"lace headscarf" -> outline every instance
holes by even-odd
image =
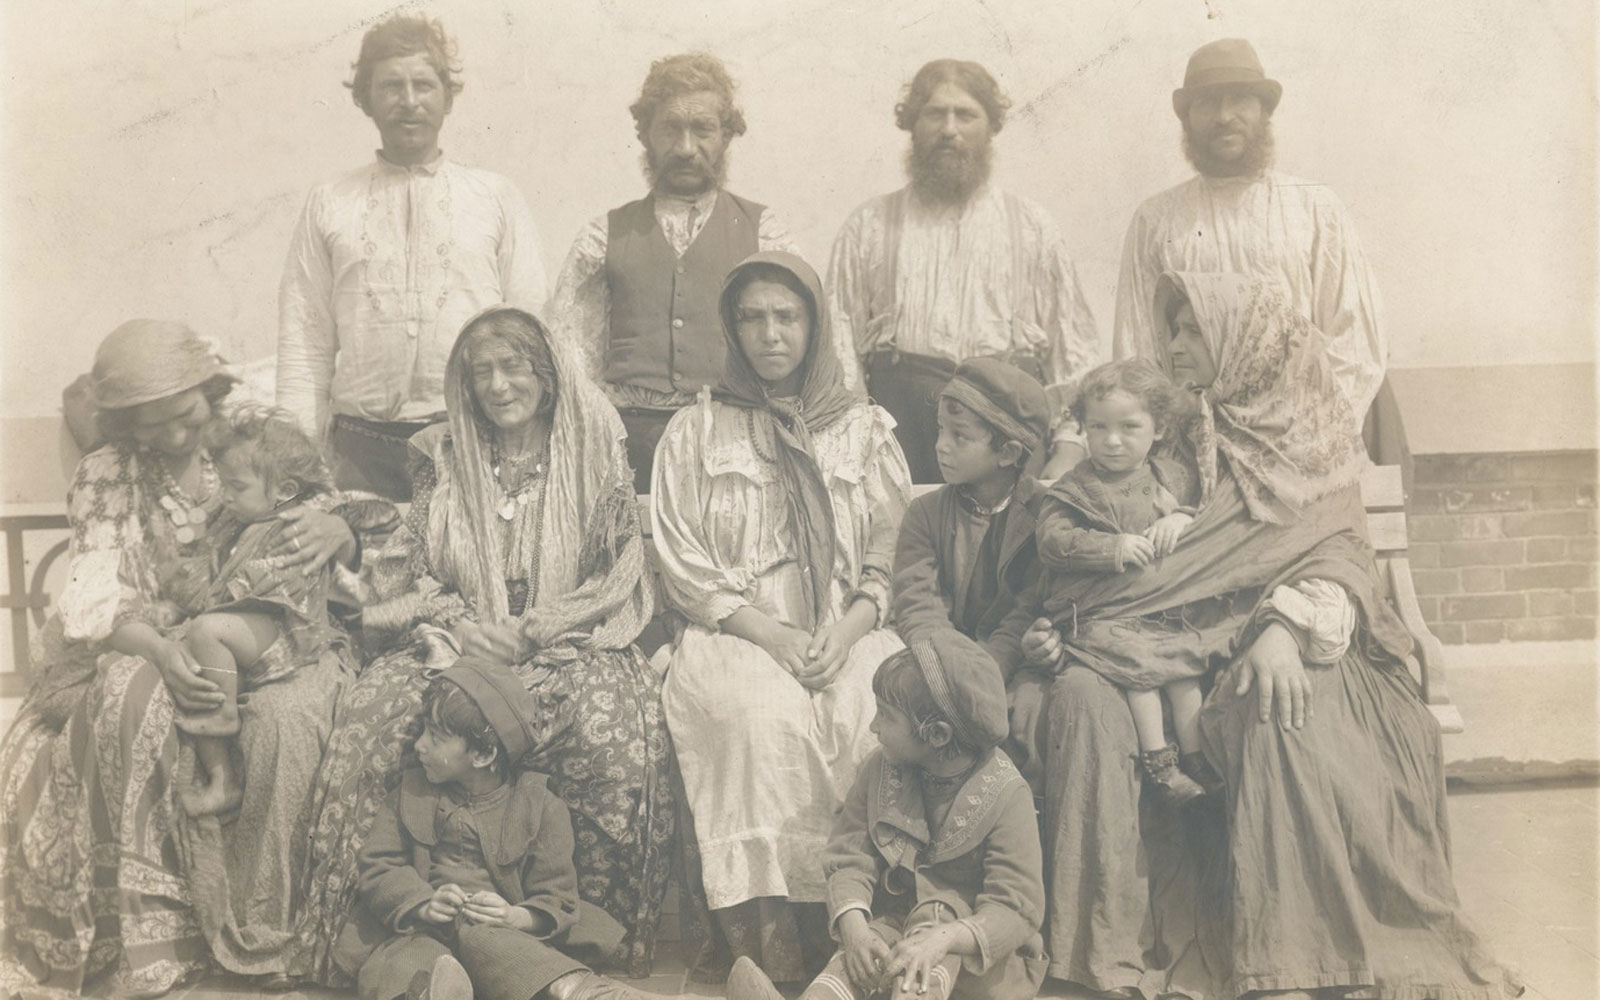
[[[1278,291],[1260,279],[1240,274],[1168,272],[1157,281],[1153,316],[1167,328],[1157,339],[1161,360],[1170,373],[1169,345],[1173,318],[1185,300],[1191,305],[1217,371],[1213,384],[1199,391],[1199,416],[1189,431],[1200,473],[1203,499],[1211,497],[1217,483],[1217,455],[1227,458],[1253,520],[1279,524],[1296,519],[1304,506],[1357,482],[1368,463],[1352,410],[1331,371],[1324,334],[1289,305]]]
[[[813,453],[811,435],[837,422],[860,398],[844,388],[843,373],[833,345],[831,325],[821,283],[815,271],[797,255],[781,252],[759,252],[748,257],[729,272],[721,293],[720,312],[729,347],[722,381],[713,394],[720,401],[752,411],[777,442],[777,466],[788,507],[789,521],[799,564],[810,569],[809,607],[812,625],[820,621],[827,607],[836,554],[835,527],[828,485]],[[737,299],[746,284],[764,267],[776,268],[792,276],[803,289],[813,321],[801,369],[799,396],[775,397],[746,357],[737,335]]]

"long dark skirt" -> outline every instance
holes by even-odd
[[[1374,999],[1514,997],[1518,988],[1495,963],[1461,911],[1451,875],[1442,754],[1437,726],[1403,671],[1374,667],[1354,649],[1337,665],[1310,668],[1314,713],[1304,729],[1294,732],[1257,721],[1255,692],[1236,697],[1233,669],[1221,673],[1201,714],[1205,749],[1229,785],[1226,794],[1178,812],[1144,795],[1135,762],[1137,741],[1121,690],[1077,664],[1050,682],[1046,708],[1032,746],[1043,756],[1050,975],[1101,990],[1137,985],[1147,996],[1234,997],[1251,991],[1351,987]]]

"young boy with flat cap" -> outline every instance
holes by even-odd
[[[1029,474],[1030,458],[1047,445],[1051,409],[1045,388],[1028,373],[995,358],[977,358],[962,363],[942,391],[938,405],[939,432],[936,451],[946,486],[912,500],[902,520],[895,556],[892,605],[895,627],[908,642],[933,630],[951,627],[984,644],[1040,574],[1035,532],[1046,489]],[[1004,748],[1031,781],[1039,780],[1039,753],[1032,744],[1009,738]],[[1038,701],[1036,689],[1043,683],[1035,674],[1020,671],[1004,678],[1013,698]]]
[[[799,1000],[862,1000],[878,994],[922,1000],[1033,1000],[1047,966],[1040,931],[1045,900],[1037,819],[1029,787],[999,745],[1008,732],[1005,690],[996,663],[968,637],[947,627],[930,631],[881,663],[872,683],[879,707],[871,728],[882,746],[863,765],[822,857],[831,930],[840,948]],[[768,978],[749,958],[740,958],[728,979],[727,1000],[782,1000]]]
[[[1015,605],[1016,595],[1037,576],[1034,534],[1043,488],[1024,470],[1044,443],[1050,426],[1049,404],[1044,387],[1030,375],[996,358],[979,358],[962,363],[939,395],[937,455],[946,485],[911,502],[902,521],[894,563],[893,606],[895,626],[908,641],[931,629],[953,627],[981,643]]]
[[[416,745],[418,764],[405,771],[400,785],[380,809],[361,855],[355,917],[340,936],[334,959],[356,976],[361,1000],[473,1000],[474,995],[487,1000],[659,1000],[593,972],[575,956],[603,957],[618,946],[624,929],[605,912],[578,899],[571,820],[565,804],[546,787],[546,776],[520,768],[520,760],[533,744],[536,706],[515,673],[503,665],[463,657],[434,680],[424,699],[424,730]]]

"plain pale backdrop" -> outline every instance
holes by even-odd
[[[1380,277],[1395,367],[1590,363],[1594,355],[1595,189],[1594,12],[1588,0],[1434,0],[1401,4],[1379,0],[1218,0],[1187,2],[960,0],[924,3],[581,0],[445,0],[419,8],[440,15],[459,43],[465,85],[442,135],[447,155],[509,175],[523,190],[539,228],[551,281],[583,222],[643,192],[638,146],[627,110],[653,57],[700,47],[722,56],[737,78],[750,132],[733,144],[730,188],[780,211],[820,271],[837,227],[857,203],[902,184],[905,137],[891,122],[900,87],[926,59],[950,55],[982,61],[1014,99],[1012,118],[997,140],[999,182],[1046,205],[1067,236],[1107,349],[1121,242],[1130,213],[1144,197],[1188,177],[1169,100],[1191,49],[1216,37],[1248,36],[1286,92],[1276,117],[1279,169],[1328,183],[1349,206]],[[9,0],[4,4],[0,309],[4,418],[49,416],[104,334],[130,316],[180,317],[219,341],[233,360],[263,359],[275,350],[277,282],[293,222],[309,187],[370,158],[377,134],[343,87],[365,28],[397,6],[360,0]]]

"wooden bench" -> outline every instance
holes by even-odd
[[[1457,707],[1451,702],[1446,684],[1443,645],[1430,631],[1420,611],[1407,555],[1408,544],[1404,493],[1399,466],[1373,466],[1364,474],[1361,485],[1363,504],[1366,509],[1369,535],[1377,558],[1380,590],[1395,608],[1413,638],[1414,648],[1407,665],[1420,686],[1423,698],[1445,734],[1464,732],[1464,722]]]
[[[1442,732],[1459,734],[1465,727],[1458,709],[1448,698],[1442,643],[1430,632],[1418,605],[1407,552],[1408,544],[1401,473],[1398,466],[1373,466],[1362,477],[1361,488],[1371,541],[1377,556],[1380,591],[1392,603],[1414,640],[1414,651],[1407,664]],[[650,496],[639,496],[640,519],[647,539],[651,532]],[[912,489],[915,497],[937,489],[939,484],[915,484]]]
[[[1462,733],[1464,724],[1458,709],[1450,700],[1445,677],[1443,646],[1427,627],[1418,606],[1407,553],[1407,534],[1400,469],[1394,465],[1369,468],[1361,484],[1371,540],[1377,555],[1381,590],[1393,604],[1414,640],[1415,650],[1408,664],[1428,706],[1445,733]],[[67,526],[63,504],[13,506],[0,511],[0,525],[6,536],[9,592],[0,596],[0,606],[10,610],[12,621],[12,669],[0,672],[0,696],[15,697],[24,692],[28,667],[28,637],[31,629],[42,625],[50,600],[43,583],[50,565],[65,553],[65,540],[55,543],[36,563],[30,580],[27,572],[24,533],[39,531],[64,533]],[[650,533],[649,495],[639,497],[639,511],[646,536]],[[919,484],[912,488],[916,496],[938,488],[937,484]]]

